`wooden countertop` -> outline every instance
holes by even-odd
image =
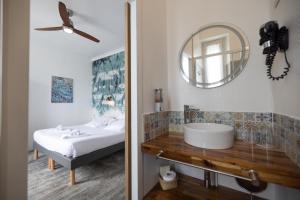
[[[161,155],[167,158],[176,160],[203,167],[205,167],[239,176],[248,177],[249,179],[249,170],[255,170],[257,173],[260,180],[283,185],[300,189],[300,168],[295,164],[282,152],[263,149],[255,145],[240,141],[236,141],[234,145],[231,149],[223,150],[211,150],[194,147],[184,142],[183,137],[181,136],[163,135],[142,144],[142,152],[148,154],[157,155],[162,149],[164,153]]]

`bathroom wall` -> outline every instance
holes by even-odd
[[[262,50],[258,43],[259,39],[258,29],[261,25],[270,20],[271,10],[273,17],[278,19],[286,23],[292,23],[291,28],[291,33],[299,31],[300,22],[296,20],[298,14],[297,11],[300,7],[295,5],[295,0],[281,1],[277,10],[272,10],[274,1],[269,0],[265,1],[257,0],[252,1],[240,0],[219,1],[191,0],[187,1],[177,0],[167,0],[167,44],[168,66],[168,82],[169,102],[170,110],[183,110],[183,104],[195,105],[201,109],[207,111],[269,112],[274,111],[295,116],[299,116],[299,92],[296,92],[296,88],[299,83],[300,68],[296,67],[292,70],[287,79],[275,84],[266,77],[265,56],[261,54]],[[230,83],[222,87],[208,90],[199,89],[189,85],[182,78],[179,69],[179,63],[178,56],[184,42],[192,33],[197,31],[201,26],[216,22],[224,22],[231,23],[239,27],[244,31],[250,42],[250,58],[244,71],[234,80]],[[269,184],[269,188],[258,196],[270,199],[280,199],[284,196],[288,199],[296,199],[300,191],[272,184]],[[289,54],[291,61],[299,63],[299,51],[294,50],[299,47],[299,43],[300,39],[293,35],[291,39],[295,44],[291,45],[291,49]],[[232,188],[240,190],[242,189],[236,185],[234,179],[225,176],[220,176],[220,183]],[[177,165],[177,171],[198,177],[201,172],[181,165]]]
[[[262,50],[258,43],[259,39],[259,29],[261,25],[270,20],[272,6],[274,1],[270,0],[263,1],[257,0],[252,1],[242,0],[229,0],[225,2],[216,0],[209,1],[201,0],[191,0],[187,1],[179,0],[166,0],[166,28],[168,80],[168,100],[169,110],[177,111],[183,110],[183,104],[195,105],[206,111],[256,112],[271,112],[274,110],[272,90],[272,82],[266,77],[265,57],[261,52]],[[205,90],[191,86],[182,79],[179,69],[179,61],[178,56],[183,44],[190,35],[195,32],[202,26],[217,22],[222,22],[231,23],[239,27],[244,31],[248,38],[250,43],[250,58],[245,69],[237,78],[227,85],[218,88]],[[298,190],[282,187],[274,184],[270,184],[267,190],[259,194],[259,196],[270,199],[281,199],[283,196],[293,200],[299,194]],[[235,183],[234,179],[224,176],[220,176],[220,184],[236,189],[244,191]],[[177,171],[201,178],[201,171],[185,167],[181,165],[177,165]],[[144,184],[155,181],[153,170],[149,175],[144,177]],[[150,139],[156,131],[149,135]],[[144,165],[151,163],[144,161]],[[149,166],[145,167],[148,171]],[[252,14],[255,9],[255,15]],[[152,158],[147,158],[148,161]]]
[[[274,17],[275,13],[272,9],[274,1],[270,0],[260,1],[262,0],[229,0],[225,1],[215,0],[166,0],[166,6],[163,1],[150,3],[145,0],[142,0],[142,10],[141,37],[143,41],[141,45],[143,50],[141,54],[142,58],[143,110],[145,114],[153,111],[153,88],[160,84],[159,88],[167,86],[164,92],[168,92],[166,105],[169,111],[182,111],[184,104],[195,105],[205,111],[256,112],[261,113],[277,111],[285,105],[280,101],[274,100],[273,93],[276,90],[274,84],[266,76],[265,57],[262,53],[262,50],[258,43],[259,39],[259,29],[261,25],[270,20],[271,12]],[[248,37],[250,44],[250,58],[244,70],[235,80],[224,86],[213,89],[201,89],[191,86],[182,79],[179,68],[179,53],[184,43],[192,33],[196,32],[202,26],[218,22],[231,23],[239,27]],[[144,168],[144,194],[156,183],[158,164],[154,157],[145,155],[143,160]],[[299,191],[294,189],[288,188],[273,184],[269,184],[268,189],[259,195],[262,197],[272,199],[294,199],[299,195]],[[235,183],[234,179],[224,176],[220,176],[220,184],[229,187],[244,191]],[[181,165],[177,165],[177,171],[201,178],[201,171],[192,169]],[[145,134],[145,138],[151,139],[156,134],[163,134],[160,130],[154,127],[153,133]],[[297,85],[295,78],[292,83],[286,84],[289,87]],[[292,115],[292,108],[285,108],[288,112],[281,112]],[[295,102],[289,101],[295,104],[293,107],[299,107]],[[280,13],[275,16],[280,18]],[[167,9],[165,15],[163,9]],[[163,56],[167,56],[166,61]],[[285,10],[281,12],[288,12],[289,11]],[[290,92],[295,91],[290,89]],[[167,65],[167,72],[165,69]]]
[[[274,101],[274,110],[276,113],[283,114],[295,117],[300,118],[300,108],[299,104],[300,100],[300,94],[299,90],[300,80],[300,21],[300,0],[282,0],[276,9],[272,6],[271,14],[271,18],[278,21],[281,26],[287,26],[289,29],[289,34],[290,38],[289,49],[287,52],[287,56],[290,63],[292,67],[287,77],[283,80],[272,82],[272,89]],[[283,67],[286,67],[286,65],[283,53],[278,53],[274,65],[274,73],[279,75],[282,71]]]
[[[137,17],[137,24],[138,50],[137,54],[138,62],[138,82],[142,95],[139,99],[142,102],[136,102],[142,107],[139,113],[139,122],[141,126],[139,126],[140,142],[144,142],[144,132],[142,124],[143,122],[142,118],[144,113],[149,113],[154,111],[154,88],[163,88],[164,110],[168,110],[167,93],[167,66],[166,33],[166,13],[165,0],[139,0],[137,3],[138,10]],[[137,186],[139,191],[139,200],[157,183],[157,175],[159,171],[159,166],[162,161],[155,159],[153,156],[141,155],[139,157],[139,164],[143,170],[142,173],[138,173],[139,177],[141,177]],[[140,148],[140,143],[138,149],[139,154],[142,154]]]
[[[183,110],[183,104],[196,105],[205,111],[234,111],[257,112],[270,112],[273,108],[273,102],[271,90],[271,83],[267,78],[265,71],[266,71],[264,64],[265,56],[262,55],[261,48],[258,43],[259,39],[259,27],[264,23],[269,20],[271,0],[267,0],[263,1],[259,0],[229,0],[225,1],[213,0],[190,0],[186,1],[180,0],[167,0],[167,47],[168,69],[168,88],[170,103],[169,101],[170,110]],[[200,89],[190,85],[181,77],[179,66],[179,53],[184,43],[191,35],[205,25],[217,22],[222,22],[234,24],[244,31],[250,42],[250,58],[244,70],[236,79],[224,86],[213,89]],[[252,13],[255,9],[255,14]]]
[[[142,22],[141,26],[142,32],[142,54],[143,70],[142,74],[143,86],[143,101],[144,113],[153,112],[154,110],[154,88],[163,88],[163,98],[167,101],[167,93],[168,95],[167,86],[167,67],[166,33],[166,20],[165,22],[166,15],[165,11],[166,9],[165,4],[165,0],[156,0],[152,1],[146,0],[142,0]],[[164,109],[168,109],[168,102],[164,102]]]

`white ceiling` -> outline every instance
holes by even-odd
[[[119,48],[124,46],[124,0],[61,0],[69,9],[73,10],[74,14],[72,18],[75,27],[80,30],[92,35],[101,40],[100,43],[95,43],[76,34],[68,34],[62,31],[53,31],[49,32],[35,31],[34,28],[57,26],[63,25],[59,14],[58,7],[58,0],[31,0],[31,24],[30,37],[31,45],[36,42],[46,46],[54,46],[54,47],[64,51],[72,51],[87,56],[91,59],[105,53]]]

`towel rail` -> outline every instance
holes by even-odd
[[[156,156],[156,158],[165,160],[178,163],[179,164],[181,164],[195,168],[196,168],[208,171],[213,172],[224,175],[228,176],[245,180],[249,181],[253,183],[255,182],[256,184],[259,180],[257,174],[254,170],[249,170],[248,172],[250,176],[250,178],[245,177],[224,172],[209,168],[205,167],[199,166],[192,164],[180,161],[168,158],[167,158],[161,155],[165,152],[161,150]]]

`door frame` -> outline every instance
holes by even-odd
[[[130,168],[130,174],[131,175],[127,174],[128,179],[126,179],[124,183],[131,186],[127,188],[126,195],[129,194],[128,200],[132,199],[134,200],[138,200],[143,198],[143,169],[142,162],[143,158],[141,152],[141,145],[140,145],[143,140],[143,135],[141,134],[143,131],[142,123],[143,121],[143,116],[142,112],[143,104],[142,100],[143,98],[143,86],[142,82],[143,76],[141,69],[142,63],[142,57],[140,52],[142,51],[142,42],[141,31],[142,25],[141,21],[142,11],[142,1],[138,0],[124,0],[129,4],[130,10],[130,14],[128,15],[128,19],[130,16],[130,30],[128,26],[128,36],[130,36],[130,69],[131,75],[130,79],[131,84],[130,89],[131,96],[130,103],[130,111],[131,109],[130,118],[131,129],[129,134],[130,136],[130,151],[127,158],[130,158],[130,164],[128,161],[128,168]]]
[[[27,155],[28,109],[28,103],[29,51],[29,38],[30,16],[30,0],[1,0],[2,6],[1,14],[3,18],[3,23],[1,28],[3,33],[2,71],[3,75],[2,84],[1,124],[0,153],[0,199],[8,200],[13,200],[18,199],[22,200],[27,198]]]
[[[125,127],[126,125],[125,132],[125,198],[126,200],[130,200],[132,199],[131,174],[131,10],[130,3],[126,0],[125,3]]]

